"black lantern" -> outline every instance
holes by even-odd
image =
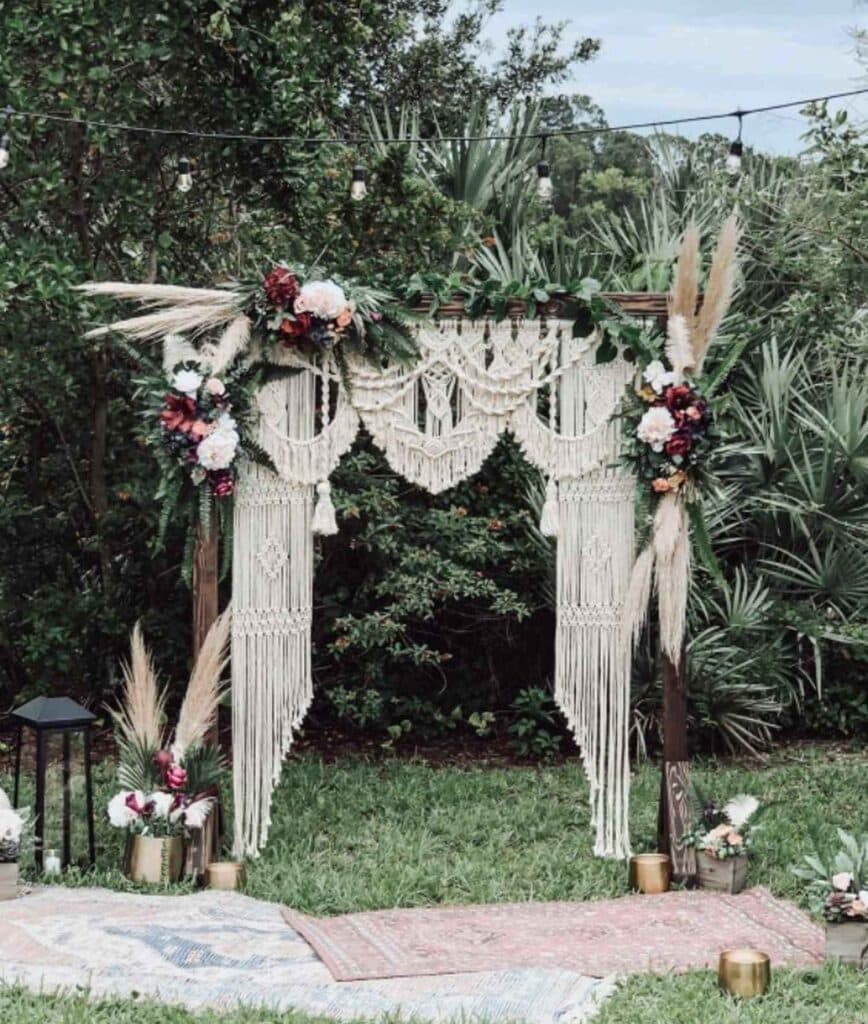
[[[34,826],[36,841],[35,855],[37,868],[41,870],[43,866],[43,845],[45,826],[45,802],[48,742],[50,735],[59,733],[62,738],[62,772],[63,794],[62,843],[62,865],[67,868],[71,861],[71,741],[73,733],[81,733],[83,737],[87,811],[89,861],[92,867],[95,861],[93,798],[91,766],[91,728],[96,716],[69,698],[38,697],[12,712],[11,717],[17,726],[17,741],[14,786],[14,806],[18,806],[23,734],[25,726],[34,731],[36,738],[36,800]]]

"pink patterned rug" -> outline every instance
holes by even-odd
[[[517,968],[561,968],[601,978],[616,973],[685,971],[715,966],[722,949],[747,946],[767,951],[774,965],[807,966],[822,962],[824,939],[822,930],[792,904],[776,898],[765,888],[754,888],[737,896],[704,891],[676,891],[657,896],[629,896],[614,900],[578,903],[535,903],[445,907],[370,912],[318,919],[284,908],[284,919],[312,945],[337,981],[460,973]]]

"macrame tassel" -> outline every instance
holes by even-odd
[[[546,537],[556,538],[559,533],[559,507],[557,482],[550,478],[547,483],[545,500],[542,509],[539,529],[542,535]]]
[[[312,532],[317,535],[334,535],[338,533],[338,527],[335,510],[331,497],[331,488],[329,482],[324,480],[317,484],[317,499],[312,521]]]

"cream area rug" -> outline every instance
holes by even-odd
[[[279,906],[234,893],[211,891],[182,896],[131,895],[104,890],[47,887],[0,906],[0,980],[44,992],[85,987],[93,997],[138,995],[192,1008],[233,1009],[240,1005],[302,1011],[342,1021],[375,1020],[391,1014],[406,1020],[446,1022],[451,1020],[535,1024],[584,1024],[592,1018],[601,1000],[613,990],[613,981],[590,978],[558,965],[463,971],[439,976],[420,970],[419,976],[339,983],[303,937],[285,923]]]

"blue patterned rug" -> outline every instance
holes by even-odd
[[[613,990],[613,981],[594,979],[560,969],[527,969],[337,983],[307,943],[286,925],[278,905],[257,901],[239,894],[210,891],[184,896],[142,896],[92,889],[49,887],[3,905],[3,922],[0,928],[0,981],[22,983],[39,992],[84,987],[95,997],[139,995],[193,1008],[232,1009],[239,1005],[298,1010],[343,1021],[374,1020],[393,1014],[408,1020],[444,1022],[454,1020],[533,1024],[583,1024],[592,1018],[600,1001]]]

